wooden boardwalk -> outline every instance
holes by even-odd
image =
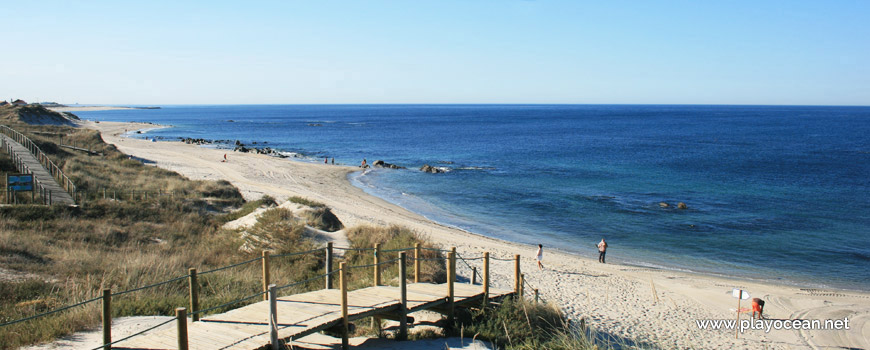
[[[257,349],[270,344],[269,301],[263,301],[220,314],[207,316],[196,322],[187,320],[188,344],[190,350],[241,349]],[[277,324],[279,338],[285,342],[342,325],[341,291],[337,289],[326,289],[277,298]],[[347,292],[349,322],[372,316],[381,316],[388,319],[395,318],[401,307],[401,292],[399,287],[377,286]],[[448,301],[448,284],[412,283],[407,285],[407,312],[446,308]],[[112,349],[178,349],[176,327],[157,330],[113,345]],[[453,283],[454,305],[458,307],[480,303],[483,297],[483,287],[478,285]],[[489,288],[489,297],[495,299],[514,294],[514,291],[501,290]]]
[[[72,197],[63,187],[58,184],[54,178],[28,149],[22,145],[6,135],[0,133],[0,138],[2,138],[4,143],[9,145],[16,156],[20,158],[23,163],[28,167],[34,176],[45,189],[47,193],[51,193],[51,204],[75,205],[75,203]]]

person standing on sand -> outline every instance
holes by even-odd
[[[538,247],[536,254],[537,267],[538,266],[540,271],[543,271],[542,258],[543,251],[542,250],[542,244],[539,244]]]
[[[599,252],[599,262],[601,263],[605,263],[605,258],[606,250],[608,246],[608,244],[606,243],[604,238],[602,238],[601,243],[600,241],[597,245]]]
[[[367,168],[367,162],[365,158],[364,158],[361,164],[361,168]]]
[[[335,157],[331,158],[331,164],[334,165],[335,163],[335,159],[333,158]]]
[[[225,152],[224,157],[224,158],[223,162],[227,162],[227,155]]]

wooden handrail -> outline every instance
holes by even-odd
[[[46,169],[59,183],[64,190],[69,193],[75,204],[76,198],[75,194],[76,190],[76,186],[50,158],[30,139],[21,133],[5,125],[0,125],[0,132],[2,132],[29,150]],[[9,148],[10,155],[12,154],[10,146]]]

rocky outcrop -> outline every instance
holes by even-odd
[[[372,165],[372,166],[380,168],[399,169],[405,169],[405,167],[403,167],[393,164],[384,162],[383,160],[376,160]]]
[[[427,173],[431,173],[436,174],[445,172],[443,169],[435,167],[430,166],[429,164],[425,164],[419,169],[422,171]]]
[[[684,202],[680,202],[677,204],[677,208],[680,209],[686,209],[688,208],[686,204]]]
[[[667,208],[671,206],[667,203],[665,202],[661,202],[660,201],[659,206],[663,208]]]

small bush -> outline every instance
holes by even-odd
[[[325,204],[311,200],[309,199],[296,196],[294,196],[287,199],[290,202],[296,203],[315,208],[323,208],[327,207]]]

